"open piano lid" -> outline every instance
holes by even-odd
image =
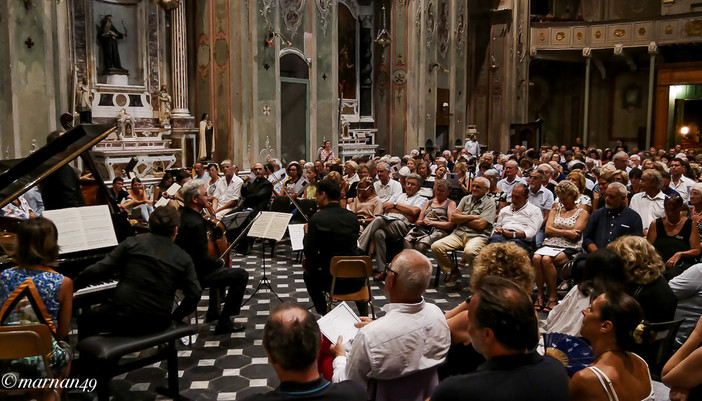
[[[43,179],[64,165],[68,163],[101,141],[117,129],[116,125],[98,124],[83,124],[68,131],[52,142],[42,147],[24,159],[0,160],[0,209],[27,191]]]

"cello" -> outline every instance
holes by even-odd
[[[213,257],[218,259],[222,259],[227,267],[231,267],[231,261],[229,253],[227,251],[230,247],[225,234],[226,232],[226,228],[220,220],[216,219],[214,211],[211,206],[208,206],[205,211],[204,216],[203,216],[208,223],[209,227],[208,234],[208,254]]]

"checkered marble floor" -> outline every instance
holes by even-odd
[[[192,400],[240,400],[251,394],[266,392],[278,386],[279,380],[269,363],[262,345],[263,328],[273,305],[280,301],[266,289],[255,294],[242,308],[241,314],[234,321],[246,325],[245,332],[220,335],[214,335],[214,326],[203,323],[207,307],[206,291],[197,309],[198,318],[197,336],[192,345],[178,344],[179,356],[180,394]],[[295,301],[313,310],[311,301],[304,285],[302,264],[296,262],[297,253],[291,251],[289,241],[284,240],[276,246],[275,257],[270,259],[270,248],[266,246],[266,272],[275,291],[281,299]],[[111,382],[110,391],[113,400],[157,400],[168,399],[155,393],[156,387],[167,385],[166,361],[115,377]],[[441,280],[437,287],[430,286],[424,298],[446,311],[456,306],[468,296],[467,277],[460,281],[458,286],[448,289]],[[233,256],[233,265],[242,267],[248,271],[250,276],[245,300],[253,293],[262,275],[261,247],[258,243],[248,256]],[[382,283],[372,282],[372,290],[377,316],[383,315],[379,308],[387,303]],[[86,400],[96,399],[96,393],[83,393],[73,390],[68,395],[71,400]],[[194,316],[190,323],[196,324]]]

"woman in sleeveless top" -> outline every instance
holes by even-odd
[[[662,373],[662,381],[667,387],[672,389],[670,395],[670,400],[699,400],[702,396],[702,348],[699,347],[702,342],[702,316],[698,321],[693,331],[683,345],[668,361],[663,368]]]
[[[383,214],[383,204],[380,198],[376,195],[372,178],[365,177],[359,182],[356,188],[357,195],[356,198],[349,200],[348,207],[349,210],[356,214],[362,229],[372,221],[376,215],[380,215]]]
[[[534,254],[533,261],[535,272],[535,282],[537,286],[537,298],[534,309],[550,312],[558,303],[557,288],[557,273],[556,268],[565,264],[579,251],[582,245],[582,232],[587,224],[588,214],[584,209],[578,207],[575,201],[580,195],[577,187],[571,181],[563,180],[556,186],[555,191],[560,201],[550,213],[545,227],[546,237],[543,243],[543,247]],[[541,254],[545,247],[564,249],[552,257]],[[549,293],[548,302],[544,304],[544,283],[548,285]]]
[[[72,355],[70,346],[64,342],[69,332],[73,297],[73,281],[51,269],[57,266],[57,261],[59,248],[57,244],[57,229],[51,221],[42,217],[36,217],[22,222],[18,227],[16,252],[13,257],[19,266],[2,271],[0,275],[0,307],[5,311],[0,318],[0,325],[5,326],[43,323],[48,325],[54,335],[52,343],[53,351],[49,356],[50,365],[56,376],[65,377]],[[27,312],[29,308],[23,307],[22,301],[27,297],[33,297],[30,290],[33,286],[41,299],[34,299],[40,312],[36,314]],[[37,366],[37,374],[41,374],[41,360],[33,357],[11,362],[25,366]],[[28,290],[23,293],[23,287]],[[14,370],[11,364],[10,370]]]
[[[456,210],[456,203],[452,200],[447,199],[450,193],[450,185],[447,180],[440,179],[435,180],[433,189],[434,197],[432,201],[426,203],[415,223],[416,226],[409,231],[405,238],[405,248],[415,249],[424,254],[429,250],[433,242],[446,236],[453,230],[455,224],[449,223],[449,216]]]
[[[591,343],[595,358],[594,362],[587,368],[580,371],[573,376],[570,383],[570,400],[575,401],[583,400],[594,401],[654,401],[654,395],[648,366],[642,358],[628,350],[634,345],[633,334],[643,316],[640,306],[632,297],[622,292],[608,292],[597,297],[590,306],[583,311],[583,319],[581,335]]]
[[[664,202],[665,216],[652,222],[647,235],[647,239],[661,256],[665,263],[666,270],[663,274],[668,281],[680,274],[695,263],[695,259],[700,253],[700,240],[697,228],[690,219],[681,215],[681,211],[685,208],[684,201],[679,195],[674,194],[667,197]]]

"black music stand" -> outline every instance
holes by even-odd
[[[278,241],[282,238],[287,228],[288,223],[293,214],[289,213],[269,212],[261,212],[249,231],[248,236],[257,239],[261,239],[262,276],[252,294],[243,302],[242,307],[250,300],[262,289],[267,288],[279,301],[283,301],[273,289],[270,278],[266,275],[265,252],[265,239]]]

